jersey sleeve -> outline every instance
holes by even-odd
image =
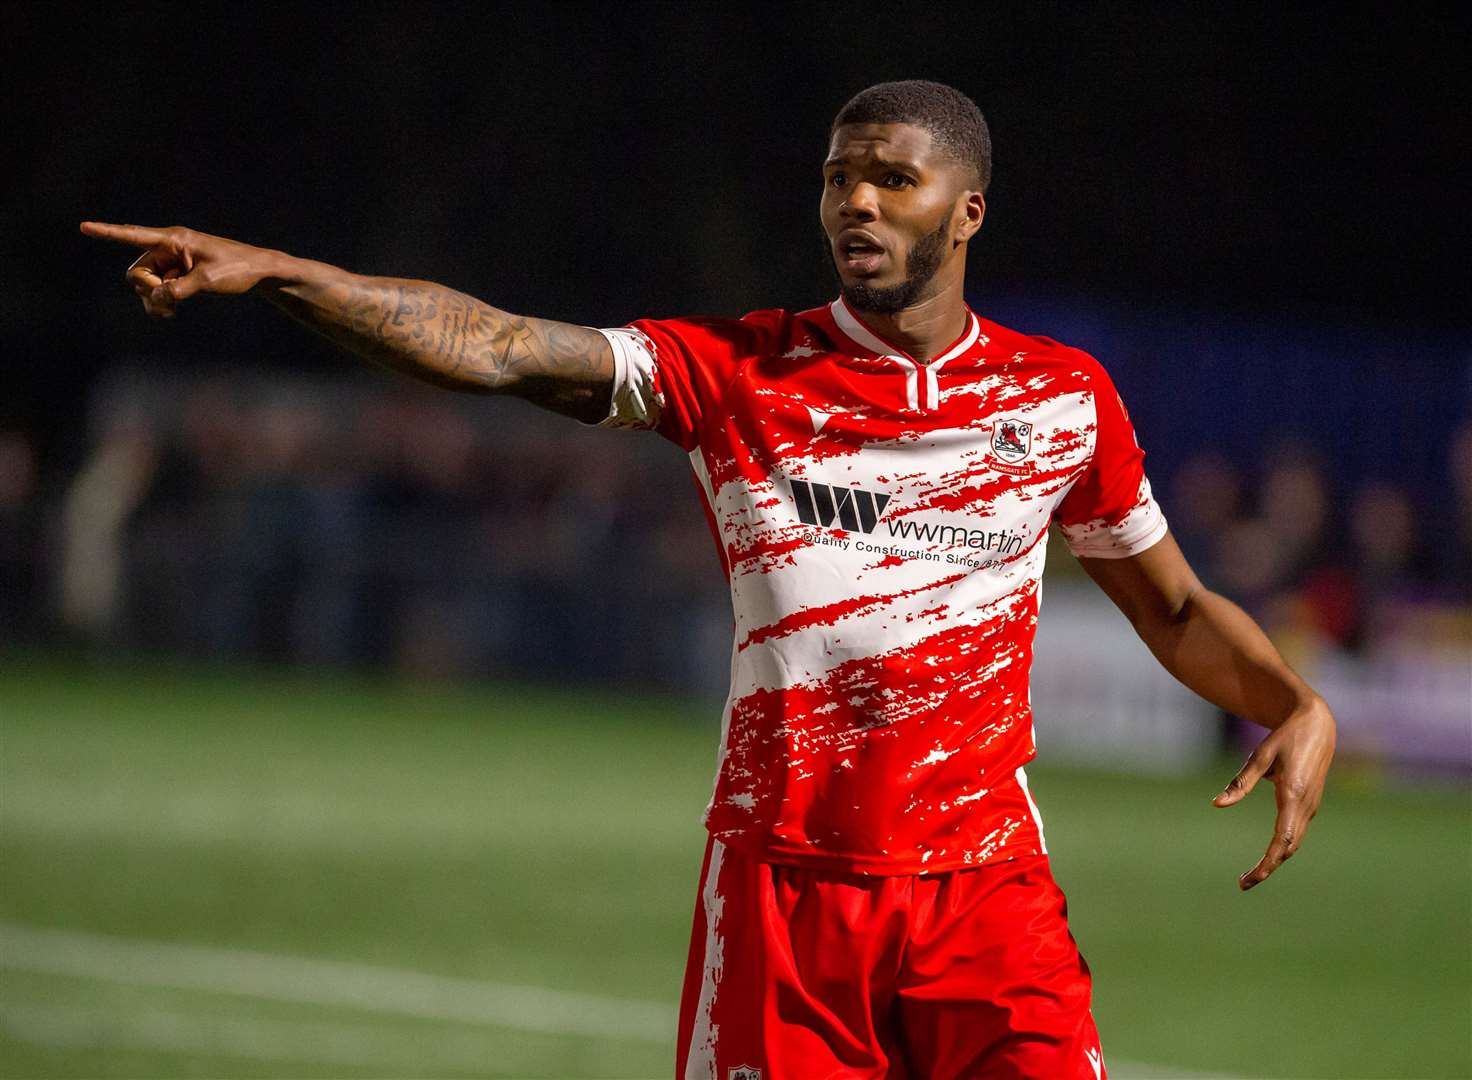
[[[755,313],[740,320],[696,318],[636,321],[626,326],[601,330],[611,345],[614,358],[614,381],[609,413],[600,425],[655,430],[688,451],[698,447],[706,419],[720,414],[724,394],[743,362],[761,355],[771,331],[769,313]]]
[[[1123,558],[1139,554],[1157,543],[1167,532],[1167,522],[1154,498],[1143,466],[1144,458],[1127,411],[1113,383],[1101,365],[1089,358],[1096,419],[1094,451],[1088,465],[1056,508],[1054,517],[1073,553],[1080,558]]]

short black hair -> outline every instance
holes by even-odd
[[[975,102],[964,93],[948,85],[926,80],[902,80],[876,84],[856,94],[837,114],[830,130],[830,137],[842,125],[874,123],[905,123],[926,129],[938,145],[959,162],[972,167],[981,191],[985,192],[991,178],[991,141],[986,121]]]

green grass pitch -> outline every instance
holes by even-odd
[[[96,671],[59,661],[9,657],[0,668],[0,1077],[369,1077],[396,1076],[667,1077],[674,1033],[659,1026],[676,1001],[703,838],[698,819],[711,783],[716,725],[708,707],[587,691],[422,687],[363,679],[153,667]],[[1466,791],[1389,791],[1340,779],[1296,860],[1252,894],[1238,894],[1234,878],[1261,854],[1272,824],[1270,787],[1230,812],[1208,805],[1236,764],[1205,775],[1153,781],[1039,766],[1029,769],[1075,932],[1096,975],[1095,1014],[1116,1076],[1472,1077],[1472,866]],[[371,965],[375,1001],[355,1003],[281,992],[287,958]],[[116,956],[77,946],[22,947],[37,927],[108,938]],[[518,986],[594,996],[564,1014]],[[468,979],[466,995],[416,992],[422,975]],[[643,1025],[595,1033],[584,1020],[604,1007]],[[482,1017],[449,1015],[462,1003],[512,1001]]]

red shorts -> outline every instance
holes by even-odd
[[[680,1012],[676,1076],[690,1080],[972,1080],[1104,1080],[1101,1050],[1090,1009],[1091,977],[1066,924],[1066,904],[1043,854],[926,876],[860,876],[764,863],[710,839],[706,853]]]

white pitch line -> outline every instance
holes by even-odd
[[[568,1036],[616,1038],[663,1043],[673,1040],[675,1011],[655,1003],[423,973],[340,961],[285,956],[237,949],[143,941],[0,922],[0,968],[148,986],[250,996],[268,1000],[341,1007]],[[99,1038],[157,1049],[349,1065],[361,1063],[350,1048],[365,1045],[362,1026],[211,1019],[154,1011],[120,1013],[0,1004],[0,1025],[19,1037],[61,1045],[96,1045]],[[1243,1080],[1231,1075],[1174,1069],[1105,1057],[1114,1080]],[[468,1046],[438,1064],[447,1068],[483,1068],[484,1059],[469,1065],[477,1051]],[[362,1064],[384,1064],[393,1051],[384,1039],[382,1047],[362,1056]]]
[[[496,1048],[484,1034],[451,1036],[439,1032],[416,1039],[410,1032],[384,1033],[366,1024],[318,1023],[248,1019],[126,1007],[120,1010],[29,1005],[0,1002],[0,1031],[22,1041],[72,1049],[102,1049],[123,1047],[254,1060],[387,1068],[417,1075],[427,1068],[484,1074],[490,1063],[504,1068],[504,1048]]]
[[[353,1008],[433,1019],[496,1026],[556,1035],[622,1039],[663,1043],[673,1040],[675,1010],[662,1004],[402,970],[341,961],[284,956],[237,949],[130,940],[106,936],[0,923],[0,968],[159,987],[241,995],[271,1000]]]

